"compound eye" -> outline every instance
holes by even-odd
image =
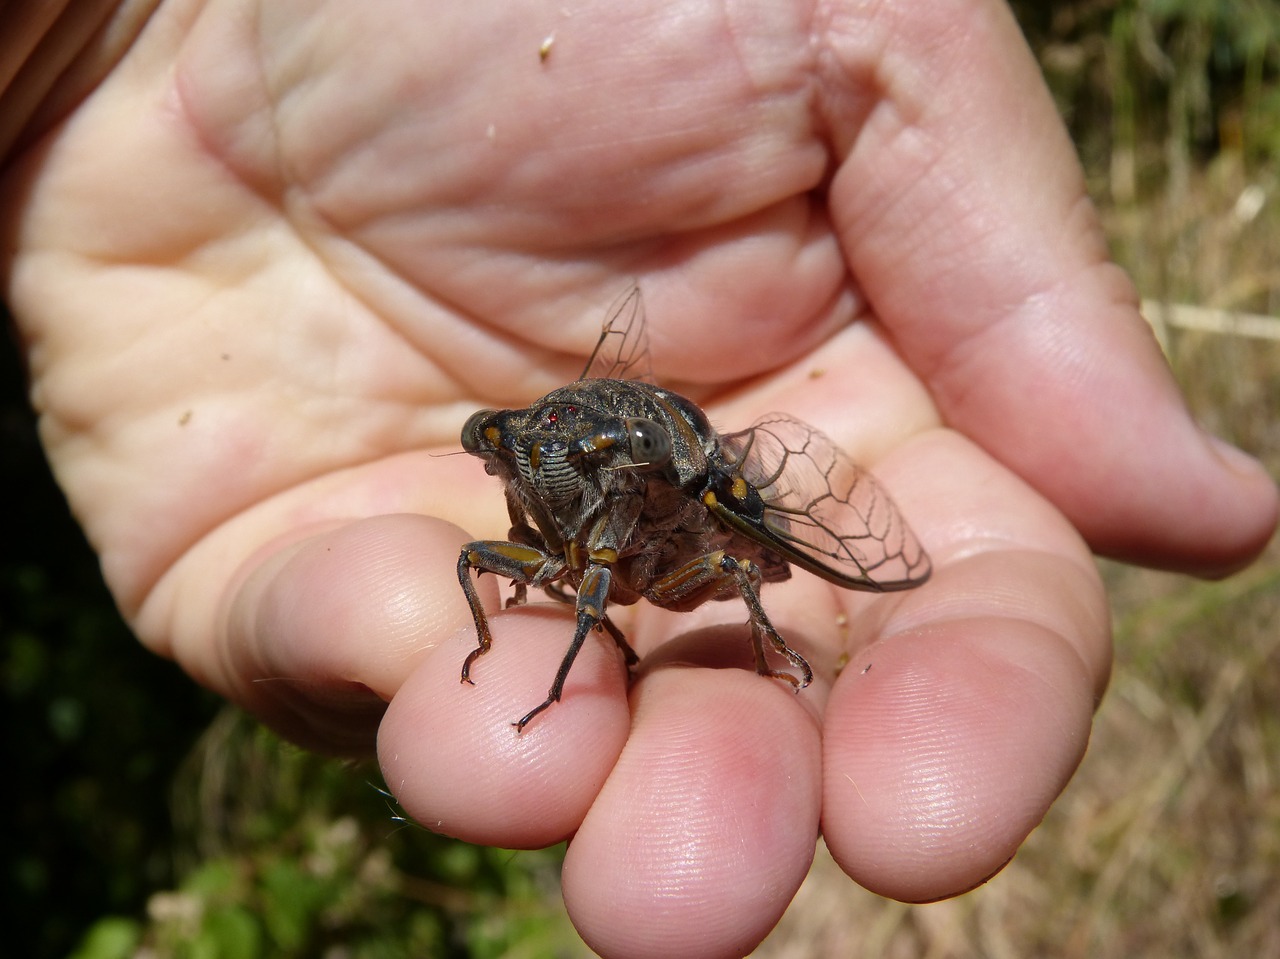
[[[636,465],[661,466],[667,463],[671,455],[671,438],[667,431],[659,424],[651,420],[640,418],[629,418],[626,422],[632,460]]]
[[[485,432],[492,424],[492,419],[496,416],[497,411],[488,409],[478,411],[470,416],[464,425],[461,432],[461,444],[466,452],[473,453],[492,451],[493,444],[486,439]]]

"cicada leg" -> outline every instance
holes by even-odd
[[[527,604],[527,584],[517,582],[512,585],[514,585],[513,594],[508,598],[504,604],[504,608],[509,609]]]
[[[760,573],[755,564],[749,560],[740,561],[726,555],[720,561],[720,567],[723,572],[733,577],[748,608],[752,627],[753,649],[758,673],[786,681],[798,690],[812,683],[813,675],[810,665],[799,653],[789,647],[774,627],[766,614],[759,597]],[[801,673],[799,680],[790,673],[769,668],[765,658],[763,643],[765,639]]]
[[[548,596],[557,601],[569,605],[576,605],[576,597],[566,589],[563,583],[557,582],[546,585],[543,590]]]
[[[639,657],[626,640],[625,635],[606,613],[596,627],[608,633],[623,654],[629,672],[639,661]],[[546,585],[543,589],[552,599],[565,604],[576,606],[577,600],[576,596],[565,589],[563,583],[557,582]],[[513,605],[509,601],[508,606]]]
[[[727,580],[732,582],[748,608],[756,670],[759,674],[785,681],[798,690],[810,684],[813,677],[812,669],[804,658],[787,644],[772,624],[759,598],[761,575],[759,568],[750,560],[738,560],[721,551],[716,551],[689,562],[656,581],[646,593],[658,605],[677,606],[688,597],[720,591]],[[771,669],[767,662],[764,645],[766,641],[801,673],[799,678],[788,672]]]
[[[597,626],[609,634],[623,654],[629,672],[639,661],[639,657],[625,639],[625,635],[606,613]],[[551,598],[568,605],[576,605],[577,601],[576,596],[565,590],[562,583],[554,583],[546,586],[544,590]]]
[[[501,541],[475,541],[462,548],[457,566],[458,577],[473,616],[477,632],[478,646],[467,655],[461,674],[461,682],[471,684],[470,669],[476,659],[487,652],[493,643],[487,617],[470,574],[471,569],[489,572],[509,578],[516,584],[518,595],[538,578],[556,575],[563,561],[533,546]]]
[[[638,655],[625,639],[625,636],[606,613],[602,618],[599,625],[609,634],[624,655],[624,660],[630,674],[631,670],[639,661]]]
[[[542,585],[541,580],[553,579],[563,570],[563,560],[532,546],[500,541],[475,541],[462,548],[457,567],[458,577],[467,599],[477,629],[478,645],[465,659],[460,680],[471,685],[470,671],[475,660],[489,651],[493,643],[488,621],[470,574],[472,569],[508,577],[520,587]],[[572,642],[564,657],[545,701],[513,724],[522,731],[529,721],[561,698],[568,674],[587,636],[593,628],[604,628],[622,651],[629,668],[638,661],[637,655],[605,613],[612,575],[608,567],[592,563],[584,572],[575,599],[560,589],[547,589],[551,595],[576,604],[577,624]]]
[[[608,566],[592,564],[585,571],[579,584],[576,602],[577,614],[577,624],[571,645],[563,658],[547,697],[543,702],[520,718],[514,725],[519,732],[536,716],[561,699],[564,685],[570,670],[590,631],[602,623],[608,623],[605,611],[612,575]],[[614,626],[609,622],[611,634],[628,657],[628,664],[636,657]]]

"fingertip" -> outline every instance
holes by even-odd
[[[263,548],[243,566],[224,603],[214,669],[205,668],[205,680],[292,739],[317,751],[368,754],[380,715],[408,672],[434,649],[440,635],[470,619],[453,567],[463,532],[451,524],[424,516],[401,514],[374,517],[317,530]]]
[[[899,636],[873,646],[840,677],[828,706],[824,755],[823,833],[834,858],[851,878],[880,895],[908,902],[932,901],[965,892],[998,872],[1044,815],[1082,758],[1088,740],[1094,690],[1089,672],[1069,648],[1048,630],[992,619],[972,619]]]
[[[633,733],[599,797],[569,847],[562,881],[569,914],[586,942],[603,956],[741,956],[750,952],[776,924],[809,869],[817,838],[820,763],[819,734],[812,715],[779,683],[742,670],[674,668],[655,671],[636,685]]]
[[[1146,445],[1126,467],[1127,475],[1118,476],[1108,501],[1083,496],[1069,511],[1095,551],[1117,560],[1211,578],[1225,577],[1248,566],[1260,555],[1276,531],[1279,503],[1276,484],[1259,461],[1194,424],[1179,406],[1165,414],[1170,423],[1162,438]]]
[[[562,609],[530,606],[491,616],[494,646],[473,663],[470,684],[461,680],[462,661],[475,646],[475,630],[463,630],[446,642],[405,681],[388,708],[378,735],[378,754],[386,782],[408,814],[431,830],[479,844],[511,848],[541,848],[563,840],[577,829],[622,749],[629,727],[625,669],[614,645],[589,637],[568,675],[561,700],[536,716],[522,731],[514,723],[545,698],[572,635],[573,621]]]
[[[1280,516],[1280,492],[1274,479],[1258,459],[1205,430],[1203,436],[1210,456],[1217,461],[1224,476],[1223,485],[1235,491],[1240,520],[1224,533],[1222,556],[1216,558],[1211,554],[1200,559],[1198,571],[1203,575],[1213,577],[1224,576],[1237,571],[1255,560],[1274,536]]]

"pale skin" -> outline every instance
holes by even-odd
[[[1205,436],[1187,415],[1122,272],[1109,261],[1071,146],[1012,18],[997,2],[735,3],[317,4],[190,1],[100,10],[109,29],[92,40],[17,10],[3,44],[5,292],[30,358],[32,393],[55,473],[100,555],[110,588],[143,642],[299,742],[330,752],[377,752],[388,784],[407,811],[431,828],[478,843],[533,847],[570,837],[563,894],[583,938],[603,956],[743,955],[769,931],[806,872],[819,830],[850,877],[880,894],[918,902],[960,893],[995,873],[1045,813],[1081,758],[1111,661],[1106,601],[1089,550],[1214,576],[1242,567],[1262,549],[1276,522],[1276,488],[1255,462]],[[762,595],[774,623],[818,673],[800,695],[752,671],[741,604],[713,603],[683,617],[638,605],[615,616],[644,661],[631,688],[609,638],[589,638],[558,704],[517,735],[509,723],[542,699],[573,628],[561,605],[502,610],[493,577],[480,580],[495,640],[464,687],[458,673],[476,634],[453,569],[463,542],[506,535],[503,493],[475,459],[457,454],[459,426],[475,408],[524,405],[577,374],[610,302],[634,280],[644,291],[657,376],[697,397],[725,430],[777,408],[811,421],[878,474],[934,558],[934,578],[922,589],[880,598],[839,590],[804,574]],[[92,20],[74,4],[63,24]]]

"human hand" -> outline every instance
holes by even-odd
[[[116,598],[145,643],[300,741],[334,752],[378,748],[389,785],[425,825],[477,842],[529,847],[571,836],[563,890],[585,940],[604,955],[741,955],[771,928],[806,871],[819,828],[844,870],[871,890],[916,902],[962,892],[996,871],[1043,815],[1079,760],[1109,665],[1106,603],[1086,546],[1141,561],[1222,574],[1256,554],[1275,525],[1275,489],[1255,465],[1205,439],[1185,414],[1124,277],[1109,263],[1071,150],[1014,24],[1000,4],[821,7],[822,23],[778,5],[469,6],[464,13],[382,1],[310,12],[276,4],[159,8],[123,60],[65,120],[6,170],[7,294],[30,348],[34,392],[52,465],[99,552]],[[502,493],[472,457],[453,456],[461,423],[477,407],[523,405],[576,375],[607,305],[634,278],[644,289],[658,377],[696,396],[725,430],[779,408],[814,423],[875,472],[932,553],[935,578],[916,592],[874,597],[839,591],[802,574],[762,596],[775,625],[815,666],[819,679],[799,696],[744,669],[699,668],[743,661],[742,607],[721,602],[679,617],[641,605],[615,614],[645,660],[629,695],[613,644],[590,640],[569,678],[565,699],[517,736],[509,723],[543,697],[572,629],[564,611],[532,606],[498,612],[494,583],[483,580],[496,643],[464,688],[457,674],[476,634],[453,569],[462,542],[506,535]]]

